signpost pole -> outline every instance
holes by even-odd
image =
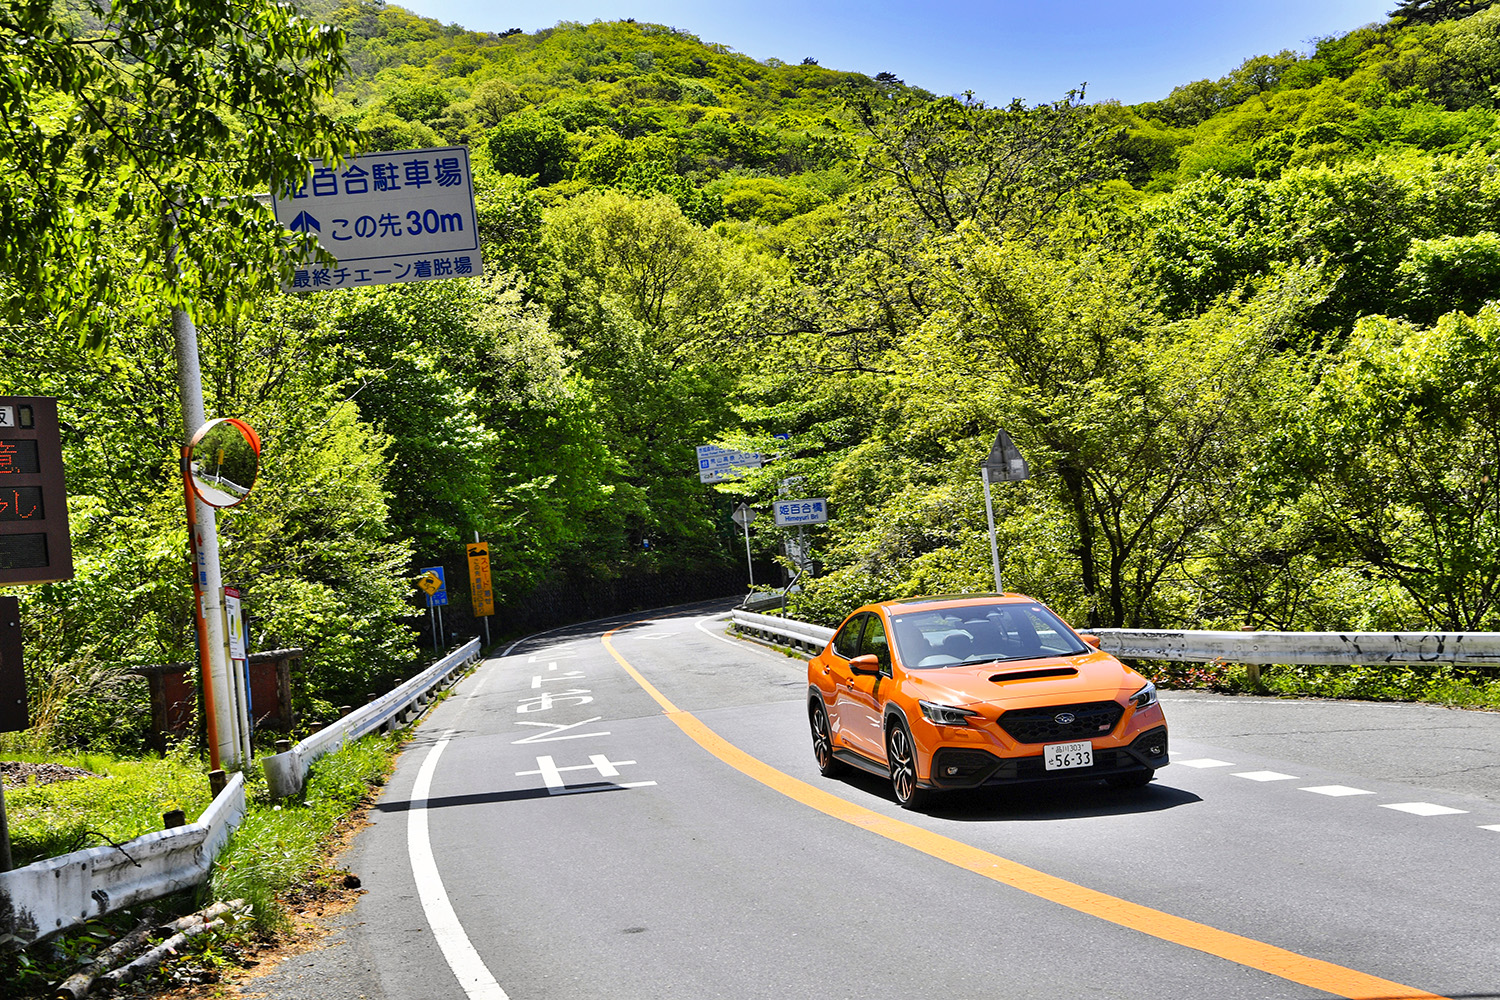
[[[996,591],[1000,593],[1004,593],[1001,575],[1001,567],[998,555],[998,547],[991,492],[989,470],[986,466],[981,468],[984,487],[989,539],[992,555],[992,560]]]

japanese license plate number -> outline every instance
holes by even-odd
[[[1044,768],[1048,771],[1092,766],[1092,744],[1088,741],[1048,745],[1044,746]]]

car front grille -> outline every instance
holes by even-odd
[[[1094,738],[1111,732],[1123,714],[1123,706],[1113,700],[1085,704],[1042,707],[1007,711],[1001,714],[998,721],[1001,728],[1014,739],[1021,743],[1050,743]]]

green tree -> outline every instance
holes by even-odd
[[[291,237],[251,196],[305,175],[309,158],[333,158],[349,150],[352,134],[317,109],[319,100],[345,71],[341,33],[268,0],[241,0],[225,5],[182,5],[160,0],[133,0],[73,19],[64,6],[8,0],[0,4],[0,33],[12,41],[0,50],[0,273],[8,316],[45,316],[100,343],[107,334],[106,317],[140,298],[127,292],[152,287],[152,301],[220,308],[251,286],[273,286],[279,257]],[[136,240],[130,266],[112,261],[110,220],[139,220],[152,233]],[[164,280],[168,245],[175,245],[175,280]]]
[[[536,112],[523,112],[507,116],[488,133],[487,146],[493,166],[498,171],[524,177],[534,177],[540,185],[549,185],[563,178],[570,151],[566,132],[560,123],[546,115]]]
[[[1419,617],[1407,627],[1466,631],[1495,629],[1500,618],[1500,444],[1500,311],[1488,306],[1473,318],[1449,313],[1430,329],[1376,316],[1361,321],[1341,354],[1330,362],[1283,439],[1291,486],[1329,541],[1326,552],[1397,586],[1411,599]]]

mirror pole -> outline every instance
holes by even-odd
[[[222,606],[222,587],[215,513],[209,505],[197,502],[193,488],[189,458],[185,448],[183,469],[189,527],[194,553],[194,613],[203,676],[205,711],[212,769],[236,768],[242,765],[242,750],[246,741],[238,723],[243,714],[235,700],[236,689],[228,670]],[[191,317],[180,308],[173,308],[172,321],[186,444],[205,421],[197,333]]]

